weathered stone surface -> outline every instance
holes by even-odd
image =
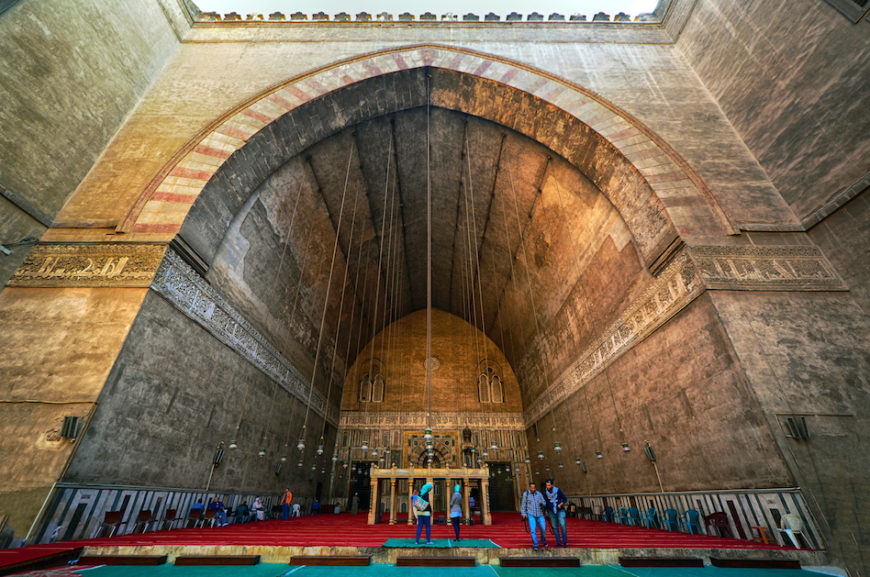
[[[797,216],[801,219],[823,204],[833,195],[867,173],[870,154],[870,119],[859,111],[865,107],[870,77],[866,65],[870,55],[870,44],[865,23],[852,24],[825,2],[794,2],[783,0],[748,5],[700,0],[677,44]],[[786,14],[789,21],[786,27],[780,17]]]
[[[87,417],[93,406],[144,297],[145,289],[43,288],[38,289],[6,288],[0,295],[0,350],[0,372],[3,376],[0,412],[0,476],[4,481],[0,490],[0,505],[4,514],[11,514],[15,535],[23,538],[47,494],[47,490],[60,474],[73,446],[71,442],[60,439],[59,432],[63,416]]]
[[[866,247],[870,246],[870,188],[848,203],[810,231],[809,236],[823,251],[849,288],[851,295],[863,310],[865,314],[870,314],[870,254]]]
[[[293,464],[299,454],[295,447],[305,415],[305,405],[158,295],[150,290],[101,394],[97,410],[65,479],[74,483],[103,482],[141,486],[203,488],[210,472],[212,456],[219,442],[237,441],[239,449],[228,451],[211,484],[216,490],[236,491],[240,486],[254,492],[279,493],[288,484],[302,495],[313,494],[315,486],[308,476],[315,458],[312,449],[321,433],[322,419],[311,414],[305,436],[308,447],[302,469]],[[282,454],[289,458],[278,477],[273,471]],[[332,446],[336,429],[329,426],[327,443]],[[266,457],[256,455],[259,448],[266,448]]]
[[[216,338],[254,366],[304,404],[310,404],[313,412],[321,417],[326,415],[333,425],[337,424],[337,411],[331,406],[327,406],[326,399],[319,391],[310,391],[310,380],[305,377],[273,347],[266,340],[236,309],[174,254],[170,251],[157,274],[152,287],[179,310],[198,323]]]
[[[161,68],[178,48],[178,35],[188,25],[183,21],[181,8],[175,0],[163,0],[147,5],[119,7],[117,3],[98,0],[89,0],[81,3],[54,6],[50,11],[32,3],[19,2],[4,13],[0,26],[0,96],[5,104],[0,112],[0,183],[24,196],[42,212],[53,218],[96,160]]]
[[[702,296],[616,361],[566,401],[537,422],[538,443],[533,429],[529,429],[529,448],[532,455],[543,449],[546,457],[537,469],[549,465],[555,472],[559,460],[564,460],[566,467],[557,476],[561,489],[574,494],[609,494],[630,491],[657,493],[659,487],[655,472],[641,449],[645,439],[653,445],[665,491],[735,486],[760,488],[790,486],[793,477],[774,442],[763,412],[742,370],[709,296]],[[563,444],[562,459],[556,458],[551,450],[554,439]],[[584,474],[572,463],[578,455],[587,465],[588,473]],[[621,443],[628,442],[632,452],[623,453]],[[604,459],[596,459],[594,451],[602,451]]]
[[[869,561],[864,518],[855,507],[843,507],[844,502],[857,499],[867,491],[870,459],[865,451],[856,449],[870,443],[870,376],[870,325],[865,314],[846,293],[758,293],[744,294],[714,291],[711,295],[746,377],[795,480],[817,504],[818,512],[829,524],[829,545],[836,556],[857,567],[866,567]],[[786,416],[805,416],[810,434],[809,442],[800,442],[790,438],[783,422]]]

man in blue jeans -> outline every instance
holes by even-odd
[[[433,484],[427,483],[421,488],[419,496],[414,501],[414,506],[417,517],[417,523],[416,540],[415,544],[420,545],[421,532],[424,526],[426,530],[427,545],[434,544],[431,539],[431,514],[432,510],[431,503],[431,498],[429,494],[433,488]]]
[[[566,516],[567,499],[563,492],[553,484],[553,479],[546,480],[546,489],[545,493],[547,502],[547,510],[550,521],[556,540],[557,546],[567,547]]]
[[[529,484],[529,488],[523,495],[521,506],[521,513],[523,520],[528,520],[529,528],[535,551],[538,551],[538,545],[537,530],[540,529],[542,546],[548,548],[546,540],[546,522],[544,517],[546,509],[546,502],[542,494],[536,491],[536,484],[533,482]]]

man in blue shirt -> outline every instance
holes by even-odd
[[[553,484],[553,479],[546,480],[546,487],[547,511],[553,531],[556,537],[557,546],[567,547],[566,516],[567,499],[563,492]]]
[[[546,502],[541,493],[536,491],[536,484],[533,482],[529,484],[529,488],[523,495],[521,503],[521,514],[523,519],[528,520],[529,528],[535,551],[538,551],[538,543],[537,530],[540,529],[542,546],[548,548],[546,540],[546,522],[544,516],[546,508]]]
[[[217,522],[218,526],[223,526],[227,525],[227,517],[224,503],[220,498],[216,496],[210,504],[209,509],[215,510],[215,518]]]

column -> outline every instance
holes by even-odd
[[[414,485],[414,478],[409,476],[408,481],[408,518],[407,525],[413,525],[415,517],[414,517],[412,500]]]
[[[371,498],[368,516],[368,524],[372,525],[376,523],[376,515],[378,499],[379,478],[373,476],[371,479]]]
[[[471,524],[471,520],[472,514],[470,507],[470,499],[469,482],[468,478],[463,478],[463,487],[464,507],[466,522],[467,526]]]
[[[436,510],[436,505],[434,497],[434,479],[430,476],[426,476],[426,483],[432,484],[432,488],[433,487],[428,496],[428,500],[431,506],[430,517],[431,523],[434,525],[435,514]],[[431,476],[431,466],[429,473]]]
[[[396,510],[396,486],[397,480],[395,477],[391,477],[390,482],[391,491],[390,494],[390,519],[389,524],[393,526],[396,522],[397,513]]]
[[[489,490],[489,482],[488,477],[481,479],[481,507],[482,521],[484,525],[491,525],[492,521],[489,509],[489,502],[488,504],[489,496],[488,494]]]

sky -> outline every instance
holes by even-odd
[[[590,20],[595,13],[603,11],[613,16],[621,11],[633,16],[654,11],[659,0],[535,0],[531,2],[526,0],[341,0],[193,0],[203,12],[217,12],[222,14],[235,11],[240,14],[282,12],[287,15],[299,11],[309,15],[322,11],[332,15],[339,12],[354,14],[364,11],[373,15],[385,11],[395,15],[410,12],[416,16],[428,11],[438,14],[453,13],[461,16],[469,12],[482,16],[490,12],[505,16],[513,11],[525,14],[537,12],[547,16],[553,12],[569,16],[573,14],[586,14]]]

